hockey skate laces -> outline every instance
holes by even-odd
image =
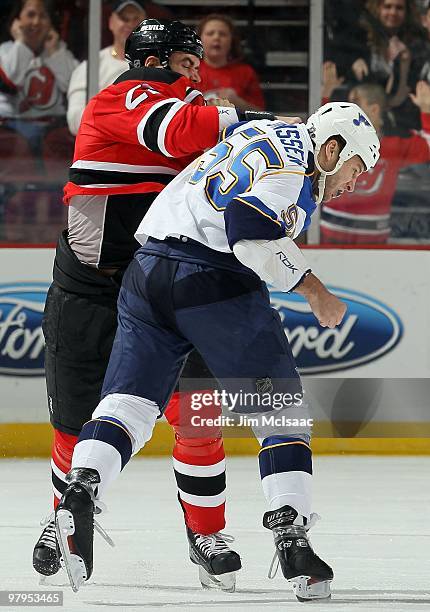
[[[290,535],[303,536],[303,532],[307,532],[315,525],[317,521],[321,519],[321,516],[316,513],[312,513],[308,522],[304,525],[293,525],[295,524],[289,525]],[[278,556],[276,549],[270,565],[268,574],[268,578],[271,579],[275,578],[279,568],[280,563]],[[276,568],[272,571],[275,564],[276,562]]]
[[[51,548],[57,546],[56,545],[55,522],[54,518],[56,513],[52,512],[40,520],[40,525],[44,526],[48,525],[41,537],[40,541],[47,544]],[[100,535],[111,547],[115,547],[115,544],[108,534],[94,518],[94,527]],[[99,514],[107,511],[107,505],[97,499],[95,502],[96,506],[95,510],[95,514]],[[51,530],[52,532],[52,536],[53,540],[51,540]],[[47,533],[45,538],[45,531],[50,533]],[[54,543],[54,546],[50,545]]]
[[[234,537],[230,535],[221,532],[217,532],[213,534],[207,535],[196,534],[196,545],[200,548],[203,553],[207,555],[211,553],[218,554],[224,552],[229,552],[229,548],[227,543],[231,543],[234,541]]]
[[[96,530],[101,536],[111,547],[115,547],[115,545],[113,541],[107,533],[95,519],[93,519],[94,521],[94,527]]]
[[[52,549],[56,550],[56,533],[55,522],[52,520],[45,524],[46,526],[37,544],[43,544]]]
[[[111,547],[116,547],[113,541],[108,534],[94,518],[94,527],[101,536]],[[94,501],[95,507],[95,514],[107,513],[107,505],[96,498]]]

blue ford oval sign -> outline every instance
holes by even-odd
[[[0,284],[0,374],[29,376],[36,375],[44,375],[44,340],[41,325],[46,296],[49,285],[48,283],[23,282],[11,284]]]
[[[374,298],[358,292],[334,287],[328,289],[347,304],[347,311],[341,325],[334,329],[323,328],[319,325],[306,300],[297,294],[287,294],[274,290],[270,292],[272,305],[279,313],[299,369],[302,374],[315,374],[347,369],[361,365],[379,358],[394,348],[402,337],[403,327],[398,315],[390,308]]]

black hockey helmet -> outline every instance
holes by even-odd
[[[125,44],[125,59],[129,62],[131,68],[136,68],[143,67],[146,59],[149,55],[154,55],[158,57],[162,66],[168,69],[170,55],[176,51],[180,51],[192,54],[201,59],[203,56],[203,46],[195,31],[191,27],[187,26],[179,21],[175,21],[152,19],[147,19],[142,21],[132,33],[128,37]]]

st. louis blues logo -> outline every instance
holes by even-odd
[[[358,118],[353,120],[354,125],[359,126],[363,123],[365,125],[370,127],[371,125],[370,123],[365,116],[361,113],[360,112]]]

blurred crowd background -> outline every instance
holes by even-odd
[[[99,88],[109,85],[128,67],[124,59],[124,42],[130,32],[145,17],[180,19],[198,30],[205,50],[200,87],[208,99],[213,96],[228,98],[240,108],[267,109],[282,114],[306,116],[316,108],[309,108],[310,43],[323,26],[323,46],[321,56],[321,101],[346,100],[357,102],[369,115],[381,137],[381,158],[374,170],[361,177],[353,194],[345,194],[321,207],[318,230],[310,241],[353,244],[430,243],[430,0],[325,0],[320,24],[313,19],[310,0],[163,0],[163,4],[151,0],[103,1],[102,5],[102,41],[99,58]],[[2,0],[0,7],[0,243],[54,243],[65,222],[66,210],[62,202],[62,190],[73,154],[74,139],[87,98],[87,71],[89,0]]]

